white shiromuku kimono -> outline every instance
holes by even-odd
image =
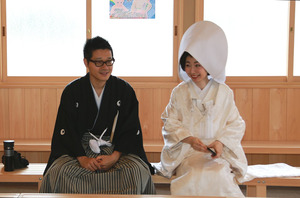
[[[217,83],[212,78],[204,90],[198,89],[192,81],[183,82],[176,87],[172,93],[171,99],[162,116],[164,122],[163,133],[165,144],[162,151],[160,163],[154,166],[163,176],[170,177],[176,173],[176,178],[171,183],[171,194],[180,195],[195,195],[218,196],[243,196],[235,180],[241,178],[245,175],[247,168],[247,161],[241,145],[241,140],[244,134],[245,128],[245,124],[241,117],[235,105],[232,92],[227,85]],[[217,139],[224,144],[223,154],[220,159],[212,159],[211,154],[196,151],[188,144],[180,142],[188,136],[194,136],[200,138],[202,142],[208,145]]]
[[[189,53],[204,67],[211,77],[208,84],[201,90],[186,74],[179,65],[179,75],[184,81],[173,89],[169,103],[162,115],[162,119],[164,123],[162,133],[164,140],[164,146],[161,155],[161,163],[153,163],[157,173],[169,178],[175,174],[176,178],[171,181],[171,195],[221,196],[244,197],[236,181],[243,178],[247,171],[247,161],[241,143],[245,130],[245,122],[241,117],[234,101],[233,91],[225,84],[225,68],[227,57],[227,42],[224,33],[214,23],[201,21],[190,27],[184,35],[180,46],[179,59],[184,51]],[[220,158],[212,158],[210,153],[199,152],[193,149],[190,144],[180,142],[190,136],[198,137],[204,144],[208,145],[216,140],[220,141],[224,145],[222,154]]]

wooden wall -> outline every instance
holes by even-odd
[[[60,102],[60,98],[63,88],[44,88],[24,87],[26,88],[19,87],[9,88],[0,86],[0,139],[51,139],[56,117],[58,107]],[[160,116],[165,107],[168,102],[171,91],[173,87],[172,83],[168,89],[168,85],[163,88],[154,88],[156,87],[147,85],[147,88],[134,88],[139,101],[140,115],[144,135],[144,139],[155,140],[162,140],[161,131],[162,122],[160,120]]]
[[[228,82],[229,86],[233,89],[235,96],[235,100],[241,115],[246,123],[246,132],[243,140],[261,140],[280,141],[285,140],[289,141],[300,140],[300,85],[267,85],[262,84],[258,85],[244,85]],[[44,87],[15,87],[0,87],[0,139],[51,139],[60,98],[63,88],[59,86],[54,88]],[[143,132],[144,140],[149,140],[162,141],[161,131],[162,123],[160,116],[168,102],[172,90],[178,83],[148,83],[144,86],[139,83],[132,82],[140,104],[140,116]],[[246,155],[250,164],[280,162],[286,162],[292,165],[300,166],[300,157],[297,155]],[[27,155],[31,162],[47,161],[49,154],[48,152],[42,153],[28,152]],[[159,161],[159,154],[148,153],[148,157],[150,161]]]
[[[286,141],[300,140],[300,100],[300,88],[234,88],[236,103],[242,116],[246,122],[246,132],[243,140],[266,140],[277,141],[288,140]]]
[[[291,86],[283,87],[267,88],[263,86],[260,88],[234,88],[236,104],[238,107],[241,115],[246,123],[246,131],[243,140],[251,140],[288,141],[300,141],[300,88],[290,88]],[[261,164],[278,163],[280,162],[289,164],[293,166],[300,166],[300,155],[263,155],[247,154],[248,164]]]
[[[269,87],[242,87],[228,84],[234,91],[236,103],[242,116],[246,122],[246,131],[244,140],[270,140],[274,141],[289,140],[300,140],[300,87]],[[52,135],[61,93],[64,87],[55,88],[39,87],[11,88],[7,87],[3,88],[0,87],[0,139],[49,139]],[[147,85],[144,89],[141,85],[135,86],[135,83],[131,83],[135,89],[140,105],[140,116],[145,140],[162,140],[161,133],[162,124],[160,117],[169,100],[170,95],[173,88],[178,83],[167,83],[155,84],[151,86]]]

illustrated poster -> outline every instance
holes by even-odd
[[[155,0],[110,0],[110,18],[113,19],[155,19]]]

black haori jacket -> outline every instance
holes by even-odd
[[[99,115],[94,127],[93,126],[98,111],[92,87],[89,78],[89,72],[87,75],[72,82],[66,86],[62,94],[57,116],[53,135],[52,139],[51,152],[47,166],[44,172],[44,175],[55,160],[61,156],[66,154],[73,157],[84,156],[86,155],[81,143],[82,138],[84,133],[91,131],[95,135],[99,135],[107,128],[105,136],[110,136],[113,126],[114,118],[119,110],[119,114],[113,138],[114,150],[127,154],[131,153],[137,155],[148,164],[151,174],[154,174],[154,169],[148,161],[143,146],[142,132],[138,114],[138,102],[134,90],[128,83],[121,79],[111,75],[106,84],[102,98]]]

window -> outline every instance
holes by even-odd
[[[83,46],[86,36],[86,1],[60,0],[6,0],[6,6],[7,28],[7,76],[80,76],[86,73],[86,69],[83,63]]]
[[[155,9],[155,19],[111,19],[109,16],[109,3],[105,0],[92,0],[92,36],[100,36],[108,40],[112,46],[116,60],[114,67],[113,74],[119,76],[142,76],[147,77],[152,76],[161,77],[165,76],[168,77],[173,75],[173,25],[174,5],[173,0],[163,0],[149,1],[153,4],[151,9]],[[125,0],[123,4],[127,3],[129,9],[134,0]]]
[[[181,28],[194,22],[186,12],[197,10],[197,15],[202,15],[201,9],[193,8],[187,11],[186,9],[195,2],[201,2],[201,7],[204,11],[203,18],[214,22],[223,28],[227,36],[229,45],[229,52],[226,76],[278,76],[283,77],[287,76],[289,20],[289,4],[296,3],[295,22],[294,65],[289,65],[289,69],[293,67],[294,76],[300,76],[300,57],[295,55],[300,53],[300,40],[299,31],[300,21],[298,1],[259,0],[192,0],[188,1],[170,0],[149,0],[154,4],[152,12],[156,17],[149,19],[110,19],[110,12],[111,0],[84,0],[80,1],[64,0],[3,0],[1,4],[2,18],[1,23],[6,29],[6,39],[1,39],[1,56],[2,62],[0,74],[3,80],[13,81],[19,77],[26,80],[31,79],[25,77],[68,77],[81,76],[87,73],[83,63],[83,46],[87,36],[101,36],[107,39],[112,45],[116,61],[113,74],[121,77],[172,77],[177,78],[174,64],[178,51],[178,40],[182,32]],[[179,21],[179,36],[173,36],[174,25],[178,25]],[[125,0],[124,4],[130,5],[135,0]],[[88,33],[87,28],[91,28],[92,32]],[[61,78],[50,78],[54,81]],[[174,15],[177,16],[174,23]],[[164,82],[170,78],[164,78]],[[134,78],[138,79],[148,79],[146,78]],[[180,12],[175,11],[180,8]]]
[[[61,0],[6,0],[7,56],[7,77],[22,77],[37,76],[55,77],[59,76],[63,77],[82,76],[87,72],[83,62],[83,46],[86,40],[87,21],[92,21],[92,37],[100,35],[111,43],[116,61],[113,74],[119,76],[131,76],[135,77],[140,76],[169,77],[173,77],[173,30],[174,0],[150,0],[152,7],[150,11],[152,17],[148,19],[110,19],[110,8],[113,1],[107,0],[91,0],[83,1]],[[87,2],[92,2],[92,18],[87,18],[89,10]],[[136,0],[125,0],[127,7],[131,5]]]
[[[226,76],[287,76],[287,70],[288,31],[289,1],[265,0],[213,0],[215,1],[205,0],[204,3],[204,20],[209,20],[221,26],[227,35],[229,50],[226,71]]]

